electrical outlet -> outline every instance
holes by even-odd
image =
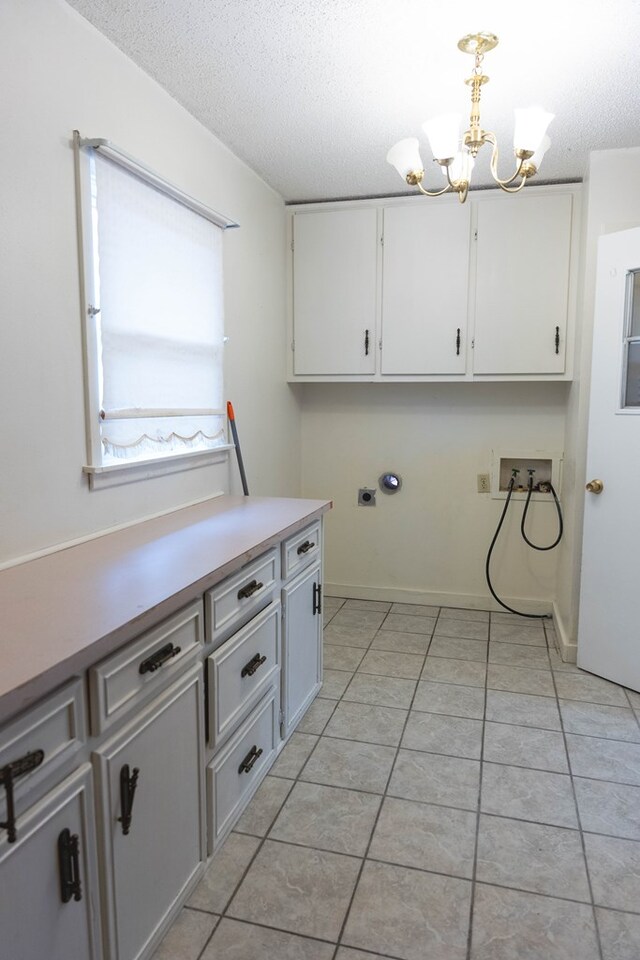
[[[490,474],[477,474],[477,489],[478,493],[490,493]]]

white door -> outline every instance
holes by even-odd
[[[320,568],[319,562],[306,570],[282,590],[284,617],[283,671],[283,693],[284,737],[288,736],[320,689],[322,681],[322,622]]]
[[[431,204],[427,202],[386,208],[384,212],[383,283],[382,308],[382,375],[447,375],[464,374],[466,366],[469,245],[470,237],[470,204],[462,207],[455,201]]]
[[[597,273],[587,466],[587,481],[601,480],[603,485],[602,493],[586,493],[578,648],[578,663],[582,668],[640,691],[640,622],[637,606],[640,511],[638,500],[640,468],[640,228],[602,237],[600,241]]]
[[[295,214],[293,220],[293,243],[294,374],[299,375],[372,375],[375,371],[377,281],[377,210],[371,206],[346,209]]]
[[[206,854],[204,839],[204,764],[201,708],[203,695],[202,672],[199,667],[174,683],[95,754],[101,790],[103,855],[106,878],[107,898],[110,904],[108,928],[108,960],[137,960],[157,940],[167,916],[193,880]]]

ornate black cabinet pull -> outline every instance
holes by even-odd
[[[260,666],[265,663],[267,658],[266,655],[262,655],[262,657],[259,652],[241,669],[241,678],[248,676],[253,676]]]
[[[178,655],[181,651],[181,647],[175,647],[172,643],[168,643],[146,659],[140,663],[139,670],[140,674],[152,673],[159,669],[165,663],[169,660]]]
[[[297,548],[297,554],[300,555],[306,554],[307,552],[315,546],[315,542],[307,540]]]
[[[238,591],[237,598],[242,599],[248,598],[264,586],[263,582],[260,582],[254,579]]]
[[[555,353],[559,355],[560,339],[560,330],[559,326],[555,326]]]
[[[365,331],[364,345],[365,349],[365,356],[369,356],[369,331],[367,328]]]
[[[120,794],[121,816],[117,818],[122,825],[122,834],[128,836],[132,820],[132,813],[134,798],[137,786],[139,772],[139,768],[134,767],[130,776],[130,765],[126,764],[121,768],[120,775]]]
[[[72,899],[79,902],[82,898],[81,883],[79,865],[79,850],[78,835],[70,833],[69,829],[63,829],[58,838],[58,852],[61,900],[66,904]]]
[[[263,749],[253,745],[251,749],[239,766],[238,771],[239,774],[250,772],[257,759],[262,755]]]
[[[457,328],[456,341],[456,355],[460,355],[461,339],[461,333],[460,328]]]
[[[28,753],[18,760],[10,762],[0,769],[0,784],[4,786],[6,797],[6,820],[0,823],[0,829],[6,829],[8,843],[14,843],[17,839],[17,834],[15,822],[15,808],[13,787],[15,779],[30,772],[40,766],[44,758],[44,751],[37,750]]]
[[[320,614],[322,613],[322,588],[321,584],[314,582],[313,587],[313,615]]]

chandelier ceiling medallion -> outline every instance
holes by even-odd
[[[442,189],[428,192],[422,185],[424,170],[416,138],[403,139],[394,145],[387,154],[388,161],[408,184],[416,186],[424,196],[438,196],[448,192],[456,192],[461,203],[466,200],[475,158],[483,144],[492,144],[490,167],[492,177],[499,187],[509,193],[518,192],[539,169],[543,157],[550,144],[546,131],[554,116],[538,106],[515,110],[514,150],[517,166],[512,176],[504,180],[498,177],[498,146],[495,133],[481,129],[480,118],[481,87],[490,80],[482,71],[482,63],[485,53],[497,46],[498,38],[492,33],[468,34],[459,41],[458,48],[464,52],[475,56],[473,75],[464,81],[471,89],[471,108],[469,129],[464,132],[460,146],[460,114],[449,114],[436,117],[422,124],[435,159],[448,181]]]

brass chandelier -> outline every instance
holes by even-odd
[[[480,122],[480,106],[481,88],[490,78],[481,72],[484,53],[497,46],[498,38],[492,33],[468,34],[458,42],[458,49],[475,57],[474,73],[465,82],[471,89],[470,127],[463,135],[460,147],[460,114],[449,114],[433,118],[422,124],[435,159],[448,181],[441,190],[429,191],[422,186],[424,168],[419,151],[417,138],[407,138],[396,143],[387,153],[387,160],[408,184],[416,186],[424,196],[438,196],[448,192],[456,192],[461,203],[465,201],[468,193],[473,166],[479,150],[484,144],[492,144],[490,167],[492,178],[500,188],[510,193],[518,192],[538,170],[543,157],[550,144],[546,131],[554,116],[540,107],[515,109],[514,152],[517,163],[515,171],[507,180],[498,176],[498,146],[495,134],[482,129]]]

